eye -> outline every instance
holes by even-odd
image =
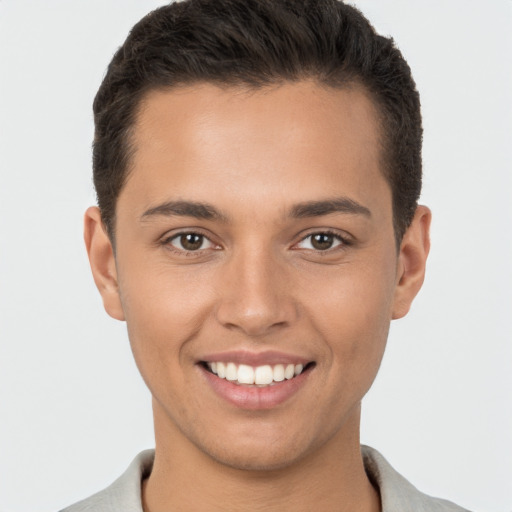
[[[215,247],[215,245],[205,236],[199,233],[190,232],[188,233],[182,233],[174,236],[165,242],[169,244],[174,248],[183,251],[191,252],[196,251],[208,249]]]
[[[302,239],[296,246],[301,249],[306,249],[318,251],[326,251],[333,248],[337,247],[346,243],[341,237],[332,233],[326,232],[317,232],[309,235]]]

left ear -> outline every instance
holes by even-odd
[[[408,312],[413,300],[424,282],[426,263],[427,258],[430,248],[430,238],[429,234],[431,219],[431,211],[425,206],[418,206],[411,224],[405,233],[401,243],[397,269],[397,281],[392,312],[392,319],[398,319],[404,317]]]

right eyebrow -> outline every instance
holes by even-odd
[[[211,205],[207,203],[188,201],[169,201],[150,208],[144,212],[141,216],[142,221],[155,216],[182,216],[193,217],[204,220],[220,220],[225,221],[228,219],[221,212]]]

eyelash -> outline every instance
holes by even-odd
[[[299,244],[303,242],[308,239],[310,239],[316,235],[325,235],[333,237],[339,244],[332,247],[324,250],[316,249],[308,249],[316,252],[319,254],[325,254],[330,253],[337,250],[342,250],[352,245],[352,241],[346,237],[340,235],[339,233],[332,230],[326,229],[327,230],[322,230],[311,232],[305,236],[300,240]]]
[[[163,239],[161,244],[174,253],[191,257],[196,256],[211,248],[211,247],[203,249],[190,250],[185,248],[178,248],[173,246],[172,242],[188,235],[195,235],[202,238],[202,245],[206,241],[219,251],[218,246],[206,235],[198,231],[185,231],[174,234]],[[337,250],[341,250],[352,245],[352,241],[336,232],[331,230],[326,229],[312,232],[301,238],[299,242],[295,244],[292,248],[316,235],[324,235],[332,237],[339,243],[333,247],[330,247],[324,250],[312,248],[307,250],[313,251],[319,254],[326,254]]]
[[[210,249],[210,247],[203,249],[189,250],[185,248],[178,248],[173,246],[172,242],[186,236],[190,235],[194,235],[202,238],[201,246],[207,241],[212,247],[216,247],[216,245],[208,236],[203,233],[199,231],[183,231],[164,238],[161,243],[165,247],[172,252],[180,255],[184,255],[187,257],[193,257],[204,253],[204,251]]]

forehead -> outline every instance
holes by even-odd
[[[363,201],[376,183],[389,192],[380,172],[380,147],[378,119],[373,102],[363,88],[356,85],[341,89],[322,86],[314,82],[297,82],[253,90],[240,87],[219,87],[209,83],[150,92],[140,104],[133,135],[134,154],[127,188],[136,189],[139,198],[146,206],[170,193],[201,200],[214,193],[222,195],[231,184],[236,187],[236,196],[266,197],[270,189],[285,191],[297,201],[315,199],[314,195],[325,197],[329,190],[341,185]]]

